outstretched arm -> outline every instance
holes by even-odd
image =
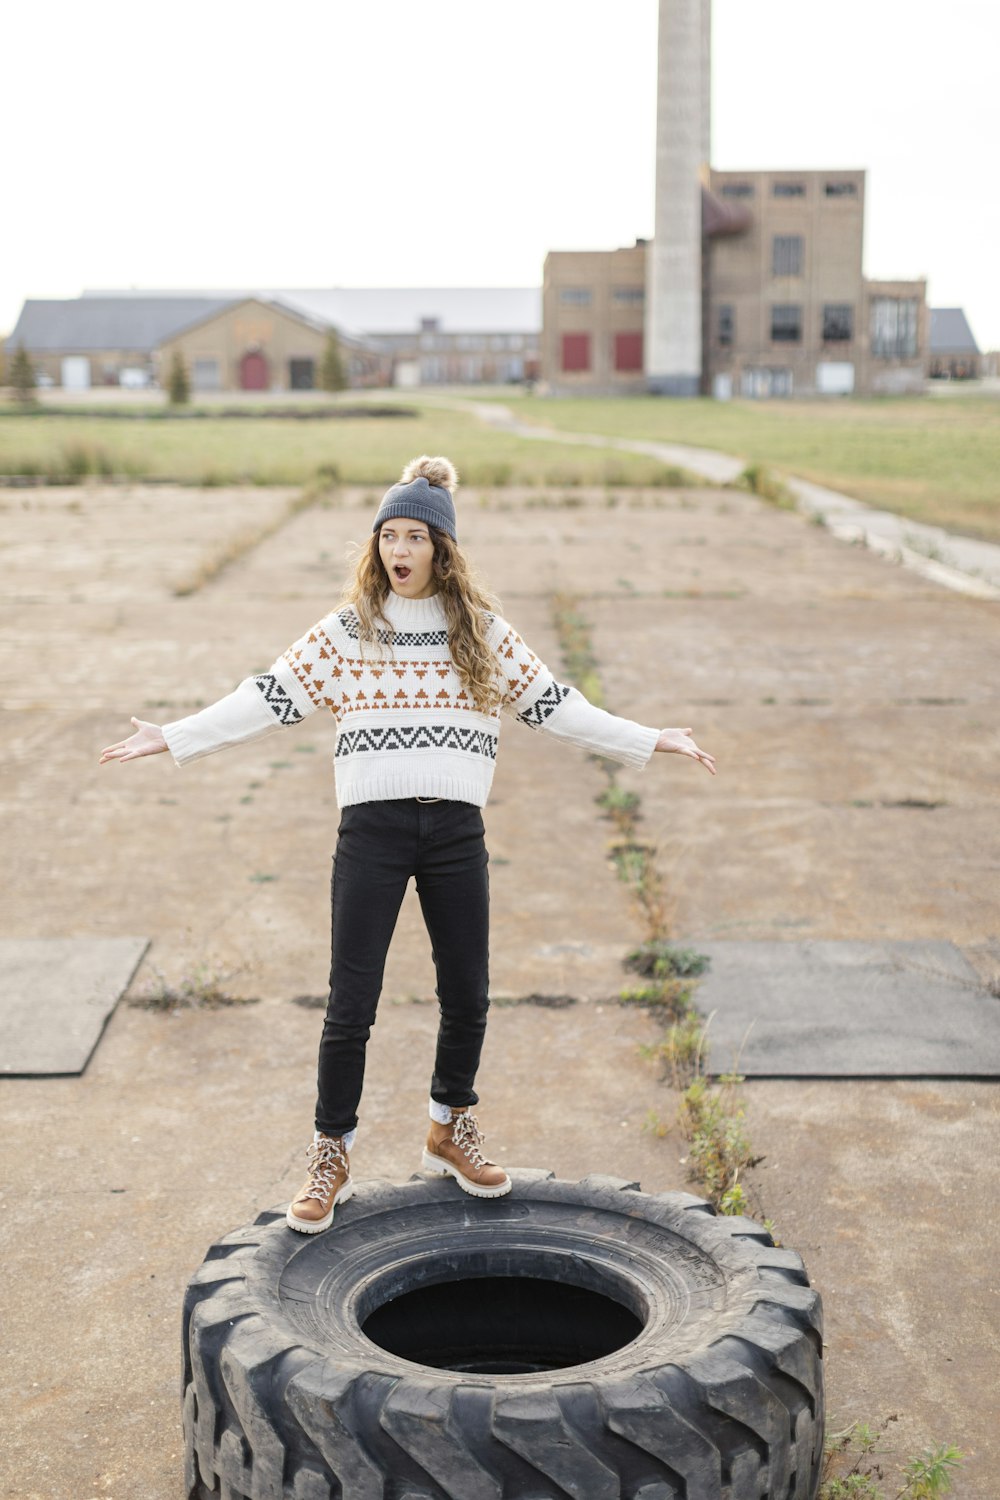
[[[496,616],[494,649],[506,685],[505,706],[519,721],[594,752],[639,768],[646,765],[655,751],[684,754],[700,762],[715,775],[715,760],[693,742],[690,727],[658,730],[612,714],[592,704],[578,689],[560,683],[507,622]]]
[[[198,712],[160,727],[132,718],[137,733],[103,750],[100,764],[113,759],[127,761],[168,749],[178,766],[224,748],[249,742],[306,718],[323,705],[332,706],[332,700],[325,695],[325,682],[332,670],[338,676],[341,657],[324,629],[325,617],[274,662],[269,671],[246,678],[230,694]]]

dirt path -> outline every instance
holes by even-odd
[[[8,897],[8,932],[27,937],[148,933],[151,959],[172,980],[204,962],[258,1006],[169,1016],[121,1005],[82,1079],[0,1080],[4,1127],[5,1399],[9,1413],[0,1492],[17,1500],[172,1500],[180,1494],[176,1375],[181,1292],[211,1239],[297,1187],[311,1113],[319,1012],[289,1003],[326,985],[329,862],[336,830],[331,727],[315,718],[282,735],[177,771],[167,759],[99,769],[98,749],[126,732],[130,713],[161,722],[217,697],[269,661],[337,599],[346,545],[371,523],[351,492],[337,508],[309,510],[187,599],[170,590],[280,511],[287,494],[93,489],[35,492],[6,515],[8,574],[17,584],[0,620],[4,664],[2,814],[17,885]],[[673,757],[621,777],[642,794],[643,833],[657,844],[678,938],[950,937],[988,980],[997,974],[997,611],[836,543],[823,529],[732,492],[552,496],[459,492],[462,536],[530,644],[558,666],[548,596],[555,587],[577,594],[592,626],[609,706],[646,722],[689,724],[720,762],[718,779]],[[755,1183],[785,1242],[801,1250],[826,1300],[828,1401],[835,1423],[900,1412],[892,1444],[902,1456],[932,1441],[955,1441],[970,1455],[961,1500],[995,1500],[999,1289],[992,1207],[1000,1185],[996,1088],[955,1083],[747,1084],[750,1138],[764,1155]],[[503,1159],[577,1177],[595,1169],[639,1178],[650,1190],[684,1185],[683,1142],[643,1131],[650,1110],[670,1118],[672,1099],[636,1049],[656,1032],[645,1016],[606,1003],[623,982],[619,958],[637,935],[636,918],[606,856],[610,831],[595,805],[602,774],[583,756],[508,722],[487,823],[492,862],[494,996],[569,995],[580,1002],[565,1009],[496,1003],[482,1078],[484,1124]],[[409,902],[400,925],[371,1051],[357,1174],[407,1176],[419,1153],[434,1027],[433,977],[417,910]]]

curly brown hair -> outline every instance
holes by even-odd
[[[485,590],[458,544],[445,532],[429,524],[428,528],[434,547],[432,573],[446,615],[449,649],[461,682],[479,711],[488,715],[497,712],[503,700],[503,682],[496,659],[487,642],[488,613],[497,607],[497,601]],[[345,590],[344,601],[353,606],[358,616],[360,640],[379,647],[379,630],[388,630],[391,639],[392,628],[383,612],[383,604],[393,590],[379,553],[379,535],[374,532],[368,543],[362,546],[356,559],[354,576]]]

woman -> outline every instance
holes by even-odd
[[[483,1154],[484,1137],[472,1109],[488,1006],[488,878],[482,814],[494,773],[501,708],[527,725],[633,766],[643,767],[655,750],[689,755],[715,773],[714,759],[695,745],[690,728],[656,730],[610,715],[557,681],[506,621],[493,611],[458,545],[453,499],[458,477],[449,459],[423,456],[412,461],[384,496],[343,605],[315,624],[264,673],[248,678],[220,702],[163,728],[132,718],[136,733],[102,752],[101,761],[128,761],[168,749],[178,765],[264,735],[326,707],[336,719],[335,772],[340,818],[332,882],[332,952],[329,999],[319,1051],[318,1097],[307,1181],[287,1211],[290,1228],[316,1234],[332,1223],[335,1207],[354,1192],[348,1160],[357,1129],[367,1041],[374,1021],[387,951],[408,879],[413,875],[433,950],[440,1014],[423,1168],[453,1178],[466,1193],[492,1199],[510,1191],[510,1177]]]

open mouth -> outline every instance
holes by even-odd
[[[400,582],[405,582],[410,575],[411,569],[403,565],[395,565],[393,569],[394,574]]]

